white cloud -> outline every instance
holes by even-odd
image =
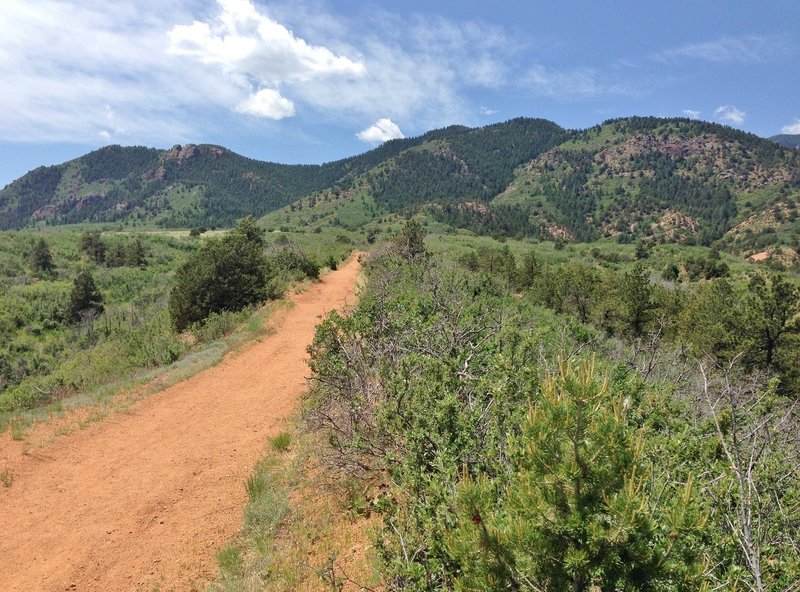
[[[357,138],[365,142],[373,144],[382,143],[392,139],[399,139],[405,137],[398,125],[388,118],[381,118],[368,128],[356,134]]]
[[[761,63],[789,55],[792,50],[792,43],[788,37],[780,35],[770,36],[749,35],[740,37],[725,37],[705,42],[687,44],[658,53],[654,56],[658,61],[671,62],[687,59],[696,59],[716,63]]]
[[[215,74],[204,64],[179,64],[177,58],[165,54],[166,44],[165,33],[174,21],[189,18],[180,3],[163,3],[156,0],[142,0],[135,5],[104,0],[88,3],[77,0],[42,0],[32,3],[22,0],[5,0],[0,18],[0,78],[4,87],[15,91],[0,94],[0,140],[35,142],[63,141],[96,144],[112,140],[120,142],[165,144],[196,138],[198,124],[191,117],[191,111],[201,105],[212,107],[234,104],[246,95],[241,88],[217,84]],[[109,138],[99,134],[98,130],[105,131]]]
[[[498,111],[485,106],[481,106],[480,111],[481,115],[490,116],[498,113]]]
[[[505,62],[515,47],[499,29],[470,23],[456,23],[442,19],[427,19],[420,17],[402,20],[392,15],[377,12],[368,21],[349,24],[356,29],[349,34],[358,44],[358,52],[366,68],[366,75],[356,78],[333,78],[329,80],[287,84],[285,90],[291,97],[312,107],[329,118],[350,124],[366,118],[377,119],[387,115],[396,121],[413,121],[416,128],[422,129],[472,121],[477,109],[467,98],[469,89],[475,87],[495,89],[504,86],[509,76]],[[346,47],[347,43],[341,40],[340,45]]]
[[[685,116],[691,119],[699,119],[701,112],[698,110],[689,109],[685,109],[682,111]]]
[[[782,127],[781,132],[783,134],[800,134],[800,118],[796,118],[794,123],[786,125],[787,126]]]
[[[293,102],[280,95],[278,91],[271,89],[263,89],[248,97],[248,98],[237,105],[235,109],[237,112],[270,119],[278,120],[295,115],[295,107]]]
[[[242,114],[275,121],[302,112],[308,120],[352,127],[365,120],[373,121],[387,117],[419,129],[476,121],[479,109],[468,98],[470,88],[500,89],[512,80],[511,57],[521,49],[498,27],[436,18],[400,16],[374,10],[351,20],[293,3],[266,8],[252,0],[139,0],[135,3],[112,0],[4,0],[0,18],[0,82],[13,92],[0,93],[0,141],[109,143],[165,145],[210,139]]]
[[[177,25],[169,31],[169,52],[176,55],[192,57],[208,64],[220,65],[225,72],[243,74],[256,79],[262,84],[273,85],[288,82],[299,82],[334,76],[363,76],[365,72],[364,64],[336,54],[326,47],[310,44],[279,23],[258,11],[250,0],[217,0],[221,11],[216,17],[208,22],[195,21],[190,25]]]
[[[714,113],[720,121],[734,125],[740,126],[744,124],[746,116],[746,112],[731,105],[724,105],[717,108]]]

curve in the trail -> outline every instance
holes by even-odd
[[[359,262],[354,258],[300,294],[293,296],[294,306],[283,316],[273,334],[224,359],[221,363],[138,403],[130,413],[118,414],[64,438],[36,453],[16,458],[13,486],[0,488],[0,588],[4,591],[45,591],[200,590],[215,576],[215,553],[239,530],[246,496],[243,483],[262,454],[268,437],[275,434],[296,408],[308,374],[306,351],[321,315],[354,301]]]

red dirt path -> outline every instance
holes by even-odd
[[[275,333],[224,359],[220,364],[138,403],[129,414],[117,414],[23,457],[8,433],[1,435],[0,454],[13,469],[13,486],[0,488],[0,588],[4,591],[45,591],[202,590],[216,573],[216,553],[239,529],[246,497],[243,484],[263,452],[268,437],[280,431],[284,421],[295,411],[308,374],[306,350],[321,315],[354,300],[359,263],[354,259],[292,299],[295,306],[280,320]]]

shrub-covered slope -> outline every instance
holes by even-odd
[[[800,157],[770,141],[720,125],[683,119],[631,118],[611,121],[583,132],[561,145],[543,154],[519,170],[515,180],[493,203],[498,206],[524,206],[529,213],[531,225],[542,234],[587,241],[604,237],[615,237],[620,241],[642,238],[668,242],[683,241],[708,243],[719,238],[752,215],[776,206],[788,210],[786,221],[794,224],[796,207],[800,190]]]

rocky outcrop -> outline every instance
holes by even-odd
[[[178,145],[173,146],[170,150],[165,153],[163,157],[164,161],[173,161],[180,165],[187,161],[200,155],[200,148],[194,144],[188,144],[184,146]]]

